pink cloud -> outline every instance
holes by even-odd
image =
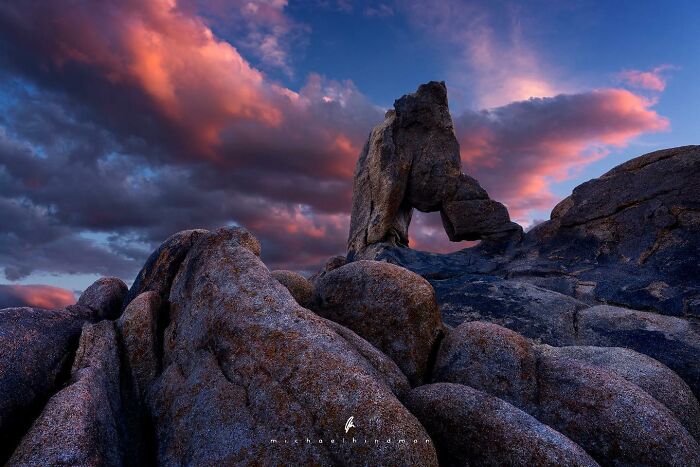
[[[632,87],[647,90],[660,92],[665,90],[667,82],[667,77],[663,75],[676,67],[672,65],[661,65],[648,71],[632,70],[624,70],[616,75],[617,79],[621,82],[626,84]]]
[[[56,287],[45,285],[14,285],[0,284],[0,308],[4,308],[16,306],[26,306],[49,309],[56,309],[63,308],[76,302],[74,294],[68,290]]]
[[[239,49],[217,37],[203,17],[171,0],[104,2],[74,0],[59,7],[55,2],[30,2],[2,7],[15,22],[15,42],[24,44],[48,70],[53,84],[67,88],[71,98],[107,117],[118,130],[137,117],[154,123],[155,129],[136,134],[115,132],[117,141],[145,140],[138,167],[125,150],[118,158],[96,156],[55,178],[57,168],[48,166],[54,159],[36,164],[44,172],[43,185],[29,180],[21,193],[37,205],[38,213],[48,199],[59,223],[70,223],[67,229],[135,233],[154,243],[176,229],[237,223],[252,229],[264,242],[263,258],[273,267],[311,268],[325,257],[343,252],[346,239],[352,175],[357,158],[371,127],[380,121],[382,113],[349,81],[334,81],[312,74],[300,90],[289,90],[274,83],[245,59]],[[479,72],[475,82],[490,110],[466,112],[454,119],[466,172],[477,177],[494,198],[507,204],[515,220],[529,221],[531,211],[551,208],[556,200],[549,188],[553,181],[567,179],[588,164],[643,133],[666,130],[669,122],[653,110],[653,102],[626,90],[608,89],[522,101],[491,107],[515,99],[554,93],[559,88],[551,84],[532,49],[516,33],[503,45],[486,25],[463,37],[474,41],[466,55]],[[436,216],[417,216],[411,232],[414,247],[444,251],[451,248]],[[447,2],[427,11],[426,23],[447,28],[453,19],[484,21],[477,11],[467,8],[466,13]],[[278,24],[285,1],[255,2],[259,24]],[[131,107],[119,107],[124,96],[143,104],[137,116]],[[82,88],[78,93],[66,85],[78,76]],[[127,183],[109,175],[114,172],[127,175]],[[52,41],[36,39],[37,29]],[[93,97],[108,95],[113,103]]]
[[[623,89],[602,89],[578,94],[526,100],[482,112],[467,112],[456,118],[455,124],[465,171],[478,179],[494,198],[506,204],[513,218],[526,225],[531,219],[531,210],[549,210],[557,200],[549,189],[551,183],[565,180],[575,175],[585,166],[608,155],[611,147],[623,147],[640,134],[668,130],[669,121],[655,112],[652,108],[654,102]]]

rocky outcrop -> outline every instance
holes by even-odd
[[[144,400],[148,389],[160,372],[160,355],[162,347],[161,337],[162,333],[161,298],[157,291],[148,291],[137,296],[126,308],[124,312],[116,323],[122,346],[125,363],[125,367],[129,373],[130,381],[135,394],[140,400]]]
[[[595,306],[582,311],[578,317],[580,344],[603,346],[625,347],[647,355],[659,361],[673,370],[691,387],[696,397],[700,397],[700,366],[697,361],[700,354],[700,334],[695,324],[684,319],[610,306]]]
[[[83,324],[118,314],[126,289],[124,283],[116,278],[104,278],[98,280],[84,291],[76,304],[61,310],[49,310],[30,308],[13,308],[0,310],[0,464],[7,459],[22,435],[29,427],[51,395],[57,391],[69,378],[71,365]]]
[[[157,293],[163,301],[167,300],[172,282],[189,250],[207,231],[199,229],[178,232],[167,239],[151,254],[135,279],[123,303],[123,309],[140,294],[147,291],[152,291]]]
[[[331,271],[316,282],[316,295],[312,309],[322,316],[351,329],[393,359],[406,375],[413,385],[421,384],[425,379],[433,352],[442,336],[443,329],[433,290],[429,283],[419,276],[407,270],[388,263],[371,261],[357,261]]]
[[[98,465],[115,466],[127,463],[123,438],[122,406],[120,392],[120,365],[116,333],[112,322],[104,321],[96,324],[87,324],[83,330],[72,371],[71,383],[51,398],[42,412],[16,450],[9,462],[8,466],[49,465]]]
[[[99,279],[95,282],[82,293],[77,303],[77,307],[84,307],[94,311],[96,319],[114,319],[118,317],[128,289],[126,285],[121,279],[114,277],[105,277]]]
[[[408,246],[408,229],[413,208],[426,212],[440,211],[445,229],[451,240],[501,239],[519,235],[522,229],[510,220],[506,207],[492,200],[476,180],[462,173],[459,149],[447,103],[447,91],[444,83],[431,82],[420,86],[415,93],[404,96],[394,103],[394,109],[387,112],[385,120],[373,129],[357,163],[353,185],[353,199],[348,250],[351,257],[362,257],[366,248],[372,244],[385,243]]]
[[[488,321],[507,327],[530,338],[554,345],[571,345],[576,343],[577,327],[577,314],[588,306],[584,303],[565,295],[526,283],[489,276],[473,275],[464,275],[435,282],[436,294],[446,323],[455,326],[466,321]]]
[[[464,385],[444,383],[426,385],[412,390],[404,401],[426,428],[435,442],[441,465],[480,465],[539,466],[594,466],[598,465],[584,450],[562,434],[541,423],[533,417],[502,400]]]
[[[249,234],[241,229],[223,229],[205,236],[191,249],[174,281],[170,294],[171,320],[165,334],[164,369],[152,389],[150,400],[158,440],[158,462],[164,464],[242,464],[254,460],[262,465],[276,464],[281,458],[290,464],[349,464],[361,458],[363,464],[436,465],[436,456],[428,436],[415,418],[404,408],[385,383],[376,379],[374,367],[320,318],[298,305],[286,289],[274,279],[245,240]],[[385,443],[378,446],[340,443],[346,421],[352,415],[356,426],[373,439],[387,439],[402,434],[407,438],[422,440],[418,445],[404,446]],[[314,444],[304,442],[306,438],[315,440]]]
[[[314,294],[314,286],[310,281],[301,275],[295,272],[286,270],[277,270],[272,272],[272,276],[287,288],[297,302],[303,307],[308,308],[311,306]]]
[[[582,447],[599,462],[612,464],[691,465],[700,462],[700,446],[668,408],[617,372],[606,369],[603,365],[589,365],[581,359],[570,359],[551,351],[542,351],[518,334],[490,323],[463,323],[448,334],[436,362],[435,380],[463,384],[499,397],[534,416],[539,420],[564,434]],[[643,362],[636,362],[637,372],[644,372]]]
[[[700,441],[700,405],[687,384],[674,372],[670,368],[647,356],[628,349],[617,347],[574,346],[562,347],[554,347],[543,345],[537,349],[540,354],[574,359],[615,374],[636,385],[667,407],[688,431],[693,436]]]
[[[246,229],[194,230],[174,234],[151,255],[128,292],[122,280],[104,277],[88,288],[75,305],[62,310],[20,308],[0,310],[0,464],[31,465],[424,465],[513,465],[700,465],[700,373],[699,196],[700,146],[659,151],[631,161],[578,188],[552,212],[552,219],[525,234],[473,179],[462,173],[444,84],[432,82],[401,98],[372,132],[356,168],[348,257],[335,256],[308,280],[293,271],[269,271],[260,259],[260,242]],[[412,209],[440,212],[449,239],[483,239],[479,246],[443,256],[407,249]]]
[[[602,176],[576,187],[571,195],[562,201],[553,209],[550,221],[539,225],[529,233],[528,237],[535,241],[539,254],[583,262],[628,262],[640,267],[651,266],[677,279],[692,279],[700,276],[700,265],[696,260],[700,255],[700,247],[693,241],[700,232],[700,187],[696,182],[700,174],[700,146],[687,146],[654,152],[631,160],[616,167]]]

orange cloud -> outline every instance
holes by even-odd
[[[265,84],[263,74],[252,67],[230,43],[217,39],[200,18],[183,14],[174,0],[145,0],[141,2],[88,2],[72,7],[46,6],[51,9],[55,8],[51,25],[57,42],[52,58],[59,66],[74,61],[96,67],[112,82],[138,86],[149,97],[164,116],[189,133],[191,142],[207,155],[214,157],[214,147],[219,141],[219,134],[228,125],[238,120],[257,121],[271,127],[279,125],[284,115],[274,102],[279,96],[276,88]]]
[[[63,308],[76,302],[74,294],[68,290],[56,287],[45,285],[0,285],[0,308],[19,306],[26,306],[49,309],[56,309]]]

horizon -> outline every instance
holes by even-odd
[[[430,80],[445,81],[464,171],[478,180],[492,198],[507,205],[512,219],[526,228],[549,218],[550,210],[577,186],[634,157],[665,148],[697,144],[700,56],[694,33],[700,26],[700,5],[696,2],[572,2],[407,2],[285,1],[130,0],[118,3],[69,1],[62,4],[36,1],[0,5],[0,212],[4,221],[0,237],[0,305],[64,306],[100,276],[117,276],[130,284],[151,252],[169,235],[184,229],[240,225],[250,230],[262,242],[262,258],[270,268],[315,272],[329,256],[346,253],[353,169],[368,134],[395,100]],[[410,232],[412,248],[445,253],[468,246],[447,241],[438,213],[415,213]]]

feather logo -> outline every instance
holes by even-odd
[[[353,422],[354,420],[354,416],[352,416],[346,421],[345,428],[345,433],[347,434],[350,428],[355,428],[355,426]]]

